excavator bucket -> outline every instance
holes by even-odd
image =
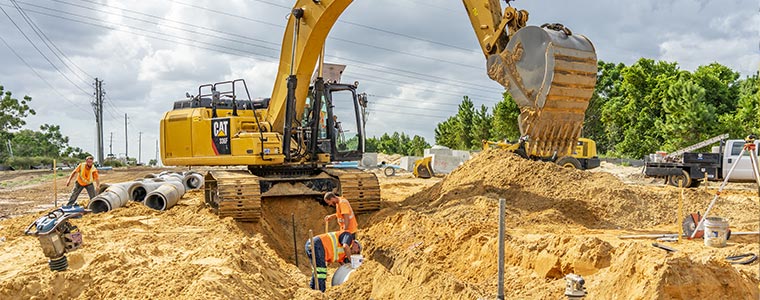
[[[539,26],[527,26],[517,31],[511,38],[503,52],[489,56],[487,62],[489,77],[506,87],[521,110],[518,123],[522,136],[527,136],[530,149],[526,149],[529,154],[543,157],[558,156],[565,156],[580,136],[586,110],[595,87],[597,71],[597,59],[594,47],[586,37],[573,34],[563,26],[558,24]]]

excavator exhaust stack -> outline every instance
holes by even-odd
[[[597,59],[594,47],[588,39],[581,35],[574,35],[571,31],[560,24],[547,24],[541,27],[529,26],[520,29],[511,37],[505,50],[500,53],[488,56],[487,64],[489,77],[506,87],[521,111],[518,121],[521,135],[528,137],[529,153],[543,157],[568,155],[567,151],[574,145],[580,136],[586,110],[595,87],[597,71]]]

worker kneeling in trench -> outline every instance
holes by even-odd
[[[347,230],[341,232],[331,232],[312,237],[305,245],[306,255],[312,260],[316,267],[312,266],[312,274],[310,282],[310,286],[313,290],[315,287],[314,277],[316,268],[316,278],[319,285],[319,289],[324,292],[326,288],[327,268],[327,263],[338,262],[342,264],[350,263],[350,256],[354,254],[360,254],[362,246]],[[313,247],[314,255],[312,258],[312,248]]]

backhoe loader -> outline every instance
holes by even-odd
[[[261,215],[262,198],[275,197],[312,196],[316,199],[325,192],[334,191],[349,199],[357,213],[380,209],[379,185],[375,175],[357,170],[328,168],[331,162],[359,160],[364,150],[365,132],[364,121],[367,98],[356,92],[357,84],[343,84],[323,77],[324,47],[328,32],[352,0],[298,0],[293,7],[283,37],[278,71],[271,98],[252,100],[243,79],[199,86],[197,95],[188,95],[187,99],[175,102],[174,109],[166,113],[161,122],[161,157],[165,166],[248,166],[246,171],[211,170],[206,175],[205,200],[221,216],[230,216],[241,221],[257,221]],[[546,156],[556,154],[563,155],[578,139],[588,101],[594,91],[597,69],[595,49],[587,38],[573,33],[560,24],[547,24],[541,27],[527,26],[528,12],[508,6],[503,10],[499,0],[462,0],[487,63],[488,76],[508,89],[521,109],[519,124],[522,135],[529,137],[533,152]],[[340,118],[344,136],[351,132],[348,138],[339,138],[336,128],[336,115]],[[310,82],[315,70],[318,76]]]

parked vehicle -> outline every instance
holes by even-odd
[[[746,140],[720,140],[720,147],[713,147],[712,153],[705,153],[685,152],[679,161],[665,161],[656,157],[646,162],[644,173],[647,177],[662,177],[666,179],[666,183],[678,187],[681,180],[683,187],[698,187],[705,177],[711,181],[720,181],[725,179],[733,164],[737,164],[729,179],[730,182],[743,182],[754,181],[753,170],[749,153],[745,153],[742,157],[739,157],[745,145],[749,142],[755,144],[754,151],[756,155],[760,141],[752,139]]]

